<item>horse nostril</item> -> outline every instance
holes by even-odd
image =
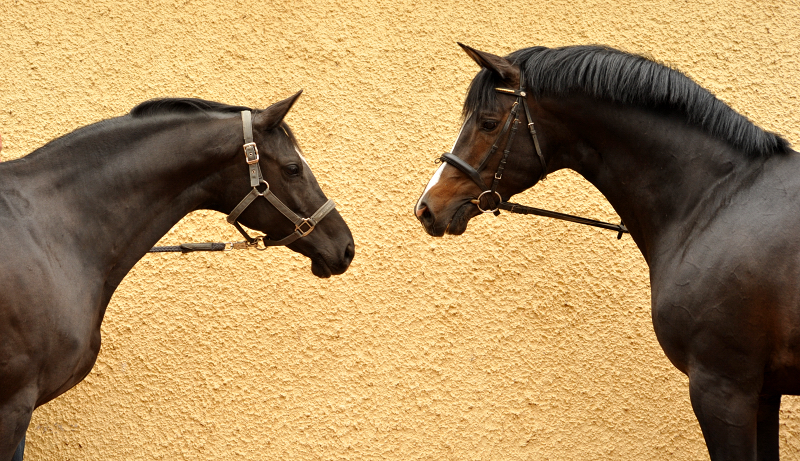
[[[428,207],[424,204],[420,204],[420,205],[415,211],[416,216],[420,222],[424,225],[428,225],[434,221],[434,217],[432,213]]]
[[[344,254],[344,259],[347,263],[349,265],[352,261],[354,257],[354,245],[355,244],[351,243],[346,247]]]
[[[427,211],[427,207],[425,204],[421,204],[416,208],[415,213],[416,217],[419,218]]]

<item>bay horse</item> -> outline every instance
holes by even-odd
[[[782,137],[759,128],[682,73],[647,58],[601,46],[531,47],[501,57],[459,44],[481,68],[469,86],[463,110],[463,124],[451,153],[447,153],[415,206],[415,214],[430,235],[464,234],[469,220],[483,212],[498,212],[502,201],[535,185],[549,173],[566,167],[579,173],[603,194],[618,213],[650,268],[652,322],[658,340],[670,362],[689,377],[690,399],[712,460],[777,460],[779,456],[779,408],[782,395],[800,394],[800,157]]]
[[[299,96],[300,92],[263,110],[196,99],[162,99],[143,102],[126,115],[89,125],[52,141],[21,159],[0,163],[0,370],[0,460],[10,460],[20,446],[33,410],[78,384],[91,371],[101,346],[101,322],[114,290],[139,259],[188,212],[204,208],[230,214],[229,221],[266,233],[267,237],[249,238],[253,246],[283,245],[310,258],[312,273],[323,278],[346,271],[354,255],[354,242],[347,224],[324,195],[283,118]]]

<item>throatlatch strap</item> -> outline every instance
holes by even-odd
[[[243,211],[258,197],[261,195],[255,188],[249,192],[231,212],[226,219],[229,224],[234,224]]]
[[[528,123],[529,132],[533,140],[536,152],[539,159],[542,167],[542,171],[540,175],[539,182],[545,179],[547,175],[547,165],[543,155],[535,129],[533,120],[530,112],[529,107],[525,99],[523,99],[523,105]]]

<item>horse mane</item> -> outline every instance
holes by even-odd
[[[149,100],[139,104],[130,110],[130,115],[135,118],[140,118],[149,116],[175,114],[194,114],[212,112],[233,113],[237,113],[244,110],[254,110],[244,106],[237,106],[195,98],[162,98]]]
[[[139,104],[131,109],[129,115],[134,118],[144,118],[150,116],[176,114],[183,115],[216,112],[233,114],[237,114],[245,110],[254,111],[256,110],[245,106],[232,105],[196,98],[160,98],[146,101]],[[280,125],[294,144],[295,146],[299,145],[295,136],[288,124],[282,121]]]
[[[791,152],[788,141],[776,134],[764,131],[681,72],[645,57],[598,45],[585,45],[556,48],[532,47],[516,51],[505,57],[512,62],[524,67],[527,91],[537,97],[579,94],[624,105],[682,114],[690,125],[697,126],[712,136],[722,140],[752,157],[767,157],[774,154]],[[464,117],[480,109],[498,109],[499,103],[494,88],[502,83],[499,77],[487,69],[482,69],[470,84],[463,112]]]

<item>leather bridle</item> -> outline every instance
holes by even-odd
[[[249,172],[250,182],[252,189],[231,212],[227,217],[227,221],[238,229],[247,241],[248,245],[261,249],[265,249],[270,246],[279,246],[288,245],[298,239],[309,235],[318,223],[331,211],[336,207],[333,200],[329,199],[308,218],[302,218],[295,213],[270,191],[269,183],[264,179],[259,163],[259,155],[257,147],[253,141],[252,118],[251,112],[246,110],[241,112],[244,140],[243,147]],[[295,225],[295,230],[287,236],[278,240],[269,239],[266,235],[253,238],[242,228],[237,219],[257,197],[264,197],[279,211]],[[257,247],[260,241],[264,248]],[[263,191],[258,190],[260,186],[264,187]]]
[[[499,183],[502,178],[519,123],[519,107],[523,107],[528,123],[527,125],[541,165],[541,172],[538,181],[545,179],[547,172],[547,165],[542,152],[528,105],[526,99],[524,69],[520,68],[520,89],[495,88],[495,92],[517,96],[513,104],[501,130],[493,144],[477,168],[473,168],[469,163],[449,152],[442,155],[437,161],[445,162],[455,167],[466,175],[481,188],[482,192],[476,199],[470,200],[481,212],[499,215],[501,209],[513,213],[544,216],[611,230],[616,231],[618,240],[625,233],[630,233],[624,224],[613,224],[595,220],[503,201],[502,197],[497,190]],[[483,180],[480,173],[493,156],[507,132],[509,132],[502,158],[495,173],[490,187]],[[482,203],[483,199],[487,200],[486,204]]]
[[[514,139],[520,122],[519,115],[519,107],[523,107],[528,121],[527,125],[538,157],[542,167],[539,181],[545,179],[547,172],[547,165],[542,153],[526,98],[524,72],[521,68],[519,89],[495,88],[495,92],[517,96],[513,104],[502,128],[495,141],[477,168],[473,168],[469,163],[449,152],[442,155],[439,161],[446,162],[455,167],[465,174],[482,189],[482,193],[473,201],[480,211],[486,213],[499,213],[500,205],[503,201],[501,196],[497,190],[499,183],[502,178]],[[497,150],[503,138],[508,131],[508,136],[502,158],[495,173],[491,186],[487,185],[483,180],[480,173]],[[489,200],[496,198],[496,201],[488,202],[492,205],[484,207],[481,200],[485,198]]]

